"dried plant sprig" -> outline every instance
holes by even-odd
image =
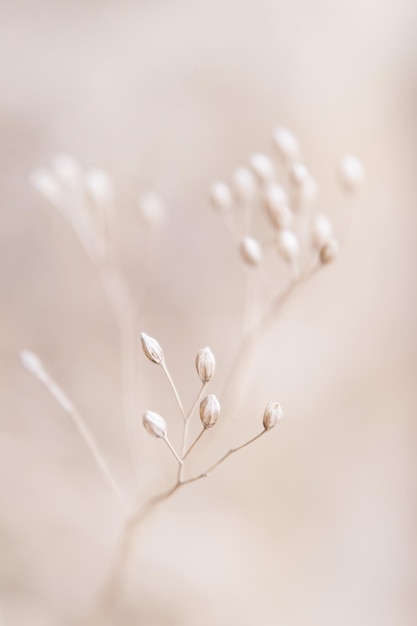
[[[263,421],[263,425],[265,430],[270,430],[276,426],[283,418],[283,411],[281,406],[279,402],[274,401],[270,401],[267,405],[264,412]]]
[[[61,407],[68,415],[88,448],[99,470],[121,506],[126,515],[130,515],[130,508],[127,503],[119,485],[103,454],[90,431],[82,415],[76,408],[60,387],[48,372],[39,358],[34,353],[27,350],[23,350],[20,355],[22,365],[44,385],[47,390],[55,399]]]

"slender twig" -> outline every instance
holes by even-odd
[[[180,466],[182,465],[183,461],[179,455],[178,455],[168,437],[163,437],[163,439],[166,444],[172,453],[175,458],[178,462]]]
[[[27,357],[28,353],[23,353],[22,358],[23,363],[28,370],[44,385],[47,390],[55,399],[61,407],[68,415],[88,448],[98,468],[115,496],[121,505],[126,515],[130,514],[130,508],[127,503],[118,484],[99,447],[89,429],[82,414],[76,408],[56,382],[45,369],[41,363],[34,355],[29,356],[32,360],[32,366]],[[32,359],[36,358],[36,362]]]
[[[199,441],[207,429],[205,428],[202,429],[202,430],[194,440],[193,442],[184,454],[182,458],[183,462],[184,461],[195,446]]]
[[[187,421],[187,417],[181,400],[178,392],[174,382],[166,365],[165,361],[164,360],[161,364],[161,365],[166,376],[174,393],[176,400],[182,414],[185,423]]]
[[[209,382],[203,382],[199,392],[191,408],[188,413],[187,417],[184,424],[182,441],[181,454],[183,460],[184,460],[187,447],[188,437],[188,431],[191,418]],[[183,470],[184,466],[182,464],[179,468],[178,477],[178,481],[181,481],[183,477]]]

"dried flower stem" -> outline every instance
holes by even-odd
[[[269,430],[263,429],[259,434],[238,446],[231,449],[218,460],[205,472],[186,480],[178,479],[174,486],[151,499],[139,508],[127,521],[123,529],[116,547],[116,556],[107,581],[104,586],[93,612],[85,622],[85,626],[103,626],[110,621],[122,589],[124,574],[131,551],[135,533],[140,525],[158,505],[167,500],[183,487],[198,481],[209,476],[211,472],[233,454],[245,448],[257,440]]]
[[[117,481],[107,463],[104,456],[89,429],[82,415],[76,408],[56,382],[44,368],[38,373],[32,372],[54,398],[70,418],[78,432],[84,441],[92,456],[99,470],[127,516],[130,514],[130,508],[127,503],[119,486]]]
[[[205,428],[203,428],[196,438],[195,438],[193,442],[187,450],[183,455],[182,459],[185,460],[191,451],[199,441],[207,429]]]
[[[185,423],[186,421],[187,423],[187,418],[183,405],[176,387],[174,382],[166,365],[164,361],[161,364],[161,365],[166,376],[173,391],[178,405],[182,414]]]
[[[188,432],[190,420],[206,389],[209,382],[204,382],[201,387],[199,392],[188,414],[184,424],[181,454],[183,461],[188,453],[186,453],[188,438]],[[178,481],[181,482],[183,477],[183,464],[181,464],[179,468]]]
[[[169,439],[167,437],[163,437],[163,439],[175,458],[178,462],[181,468],[183,461],[179,455],[178,455]]]

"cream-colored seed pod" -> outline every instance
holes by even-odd
[[[199,408],[200,418],[204,428],[208,429],[214,426],[216,423],[220,413],[220,404],[217,398],[214,394],[210,394],[204,398],[200,404],[200,410]]]
[[[210,198],[212,205],[217,211],[222,212],[227,212],[232,208],[233,204],[233,199],[231,191],[229,185],[223,182],[215,182],[212,186],[210,192]]]
[[[364,176],[364,169],[360,160],[355,155],[347,155],[342,158],[339,169],[339,174],[342,185],[347,191],[354,192],[360,187],[363,182]]]
[[[320,251],[320,260],[322,264],[328,264],[332,262],[337,258],[339,250],[339,246],[336,239],[333,238],[325,244],[323,246]]]
[[[101,205],[110,202],[113,192],[111,179],[106,172],[97,168],[86,172],[84,179],[85,179],[85,185],[91,197],[96,204]]]
[[[276,426],[283,418],[283,411],[281,406],[279,402],[274,401],[270,401],[267,405],[264,412],[263,421],[263,425],[265,430],[270,430]]]
[[[78,186],[81,181],[81,169],[77,160],[70,155],[62,154],[57,154],[52,161],[52,167],[56,175],[61,182],[70,186]]]
[[[164,361],[164,355],[162,349],[157,341],[157,340],[142,332],[141,335],[141,342],[143,351],[149,360],[156,364],[162,364]]]
[[[275,128],[272,136],[273,142],[278,152],[285,162],[291,162],[299,158],[300,152],[299,145],[297,140],[293,133],[286,128],[281,126]]]
[[[277,183],[272,183],[267,186],[264,195],[264,205],[267,214],[273,227],[279,229],[286,229],[291,226],[293,219],[293,215],[291,210],[288,205],[288,197],[284,188]]]
[[[215,369],[215,358],[212,352],[209,347],[205,347],[198,352],[196,359],[196,369],[199,376],[202,382],[206,384],[206,383],[210,382],[213,377]]]
[[[312,228],[312,242],[315,248],[319,250],[332,238],[333,234],[333,227],[331,222],[328,217],[322,214],[320,214],[314,217]]]
[[[272,181],[275,176],[274,167],[270,158],[264,154],[260,153],[256,153],[250,157],[250,164],[252,169],[258,180],[262,184],[266,184]]]
[[[59,207],[62,201],[62,190],[60,184],[53,174],[51,174],[47,169],[35,169],[30,176],[30,181],[32,185],[36,190],[39,193],[49,202],[55,207]]]
[[[247,203],[252,201],[256,193],[256,181],[253,172],[249,169],[245,167],[242,167],[235,170],[233,177],[233,188],[236,199],[240,202]]]
[[[165,421],[163,417],[153,411],[147,410],[143,416],[143,424],[146,431],[153,436],[159,438],[167,438],[167,426]]]
[[[241,241],[239,250],[242,258],[246,264],[255,267],[261,263],[262,259],[262,251],[259,242],[255,239],[246,235]]]
[[[285,261],[289,263],[294,263],[298,257],[300,252],[300,248],[298,238],[292,231],[288,230],[283,230],[278,233],[277,238],[277,245],[278,251]]]

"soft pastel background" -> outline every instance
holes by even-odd
[[[160,339],[188,405],[197,390],[193,361],[197,349],[209,343],[218,358],[218,378],[212,391],[219,391],[238,340],[242,286],[241,265],[220,222],[209,207],[206,195],[212,180],[226,177],[255,150],[267,150],[274,124],[286,123],[300,137],[306,161],[321,183],[321,208],[332,216],[342,232],[353,211],[348,237],[339,261],[300,290],[258,352],[241,416],[216,444],[223,451],[258,430],[265,401],[277,397],[285,407],[286,419],[278,430],[223,466],[210,480],[190,487],[157,511],[140,530],[116,624],[126,625],[352,626],[413,626],[416,622],[416,316],[417,10],[415,0],[288,1],[94,0],[3,0],[0,25],[0,237],[1,243],[0,618],[6,626],[50,626],[80,623],[105,577],[121,524],[120,514],[66,415],[19,364],[18,351],[25,346],[37,351],[83,412],[128,493],[132,486],[121,416],[118,334],[96,274],[70,229],[27,183],[30,171],[61,151],[72,153],[86,166],[100,165],[114,178],[116,237],[120,258],[138,301],[144,279],[144,236],[135,201],[140,190],[152,187],[164,197],[168,211],[152,266],[152,288],[142,312],[141,327]],[[169,482],[174,468],[165,450],[138,429],[142,489],[150,493]],[[367,171],[366,187],[351,205],[340,195],[334,176],[336,159],[347,150],[360,154]],[[140,410],[151,407],[168,413],[174,406],[160,371],[141,360]]]

